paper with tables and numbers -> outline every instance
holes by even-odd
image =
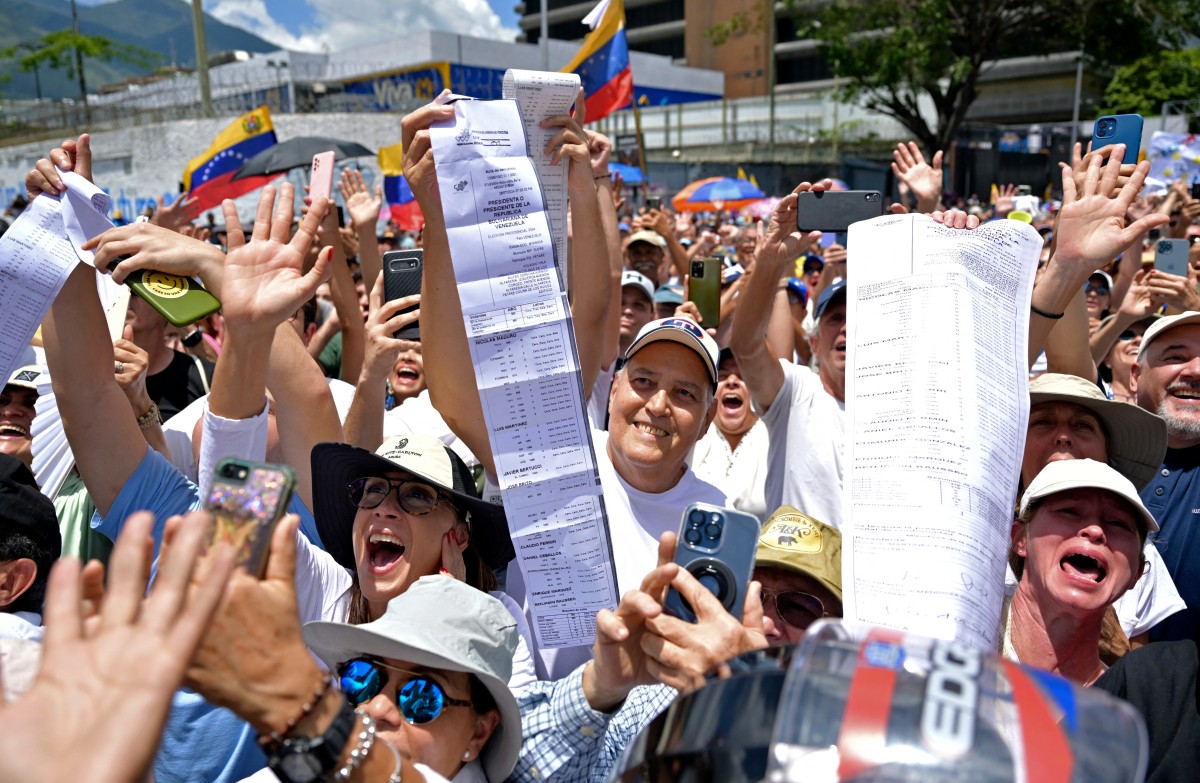
[[[546,145],[562,129],[557,126],[542,128],[541,121],[550,116],[568,115],[579,93],[581,82],[578,74],[509,69],[502,78],[502,97],[516,101],[521,116],[530,155],[540,180],[546,213],[557,258],[561,268],[564,284],[569,281],[567,257],[567,162],[565,158],[554,164],[545,152]]]
[[[585,413],[584,394],[566,292],[555,266],[555,255],[535,167],[530,158],[518,108],[513,100],[455,102],[455,117],[430,129],[447,232],[471,355],[497,473],[538,646],[546,649],[592,644],[596,611],[617,605],[615,571],[593,445]]]
[[[947,228],[922,215],[889,215],[853,224],[849,230],[845,457],[843,578],[846,618],[954,640],[983,649],[996,650],[1013,511],[1028,419],[1027,356],[1029,302],[1042,239],[1030,225],[1002,219],[970,231]]]

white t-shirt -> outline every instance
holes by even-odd
[[[633,488],[618,474],[609,457],[607,449],[608,433],[593,429],[592,434],[608,521],[609,535],[617,576],[618,597],[628,591],[639,588],[643,578],[657,566],[658,537],[664,532],[678,530],[684,509],[692,502],[704,502],[719,506],[727,506],[726,493],[702,480],[689,467],[675,486],[663,493],[647,493]],[[591,647],[579,647],[538,650],[535,659],[540,679],[559,680],[591,658]],[[506,590],[518,602],[525,603],[525,586],[519,568],[509,566]]]
[[[766,498],[766,478],[768,471],[769,437],[765,425],[759,419],[743,436],[736,450],[731,450],[728,441],[714,423],[697,443],[693,453],[692,465],[697,476],[727,493],[732,508],[755,515],[762,523],[774,509],[768,509]]]
[[[163,423],[162,428],[169,451],[168,459],[174,465],[193,483],[198,483],[198,467],[194,456],[192,438],[195,424],[207,412],[207,394],[194,401]],[[336,379],[326,379],[340,420],[344,423],[355,393],[355,386]]]
[[[781,360],[784,378],[778,393],[765,413],[754,406],[769,434],[768,469],[766,480],[766,507],[773,510],[783,505],[790,505],[840,531],[843,519],[842,501],[843,451],[845,405],[826,392],[818,375],[809,369]]]

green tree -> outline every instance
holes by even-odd
[[[109,62],[117,60],[148,69],[153,68],[161,58],[157,53],[133,45],[119,44],[104,36],[76,33],[70,28],[43,34],[32,46],[20,45],[0,49],[0,59],[15,61],[17,69],[25,73],[34,72],[43,65],[53,69],[65,70],[69,78],[76,79],[82,57]]]
[[[1116,0],[1102,5],[1090,0],[1006,0],[1002,2],[964,2],[952,0],[784,0],[796,20],[798,37],[818,40],[822,56],[841,81],[837,92],[840,99],[858,101],[901,122],[926,150],[948,149],[979,92],[978,81],[993,60],[1079,49],[1081,42],[1089,59],[1106,65],[1127,63],[1163,47],[1181,47],[1189,35],[1200,33],[1200,0]],[[932,127],[922,116],[919,103],[926,98],[931,101],[938,117]],[[738,19],[709,31],[716,42],[737,30]]]
[[[1158,114],[1164,102],[1178,100],[1193,100],[1200,96],[1200,49],[1186,49],[1177,51],[1166,50],[1143,57],[1116,70],[1105,92],[1103,113],[1123,113]]]

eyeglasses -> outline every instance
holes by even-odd
[[[1107,295],[1110,293],[1110,289],[1106,285],[1088,283],[1086,287],[1086,293],[1096,293],[1099,295]]]
[[[446,706],[471,707],[473,702],[448,697],[440,684],[429,676],[422,673],[388,665],[369,658],[359,658],[343,663],[338,667],[339,687],[351,704],[356,707],[371,700],[383,690],[388,678],[384,668],[412,676],[396,690],[396,703],[406,721],[413,725],[424,725],[436,720]]]
[[[781,619],[790,626],[798,630],[807,629],[813,622],[829,615],[820,599],[813,595],[799,591],[774,591],[763,588],[762,593],[765,612],[770,601],[774,601],[776,612]]]
[[[1118,336],[1117,340],[1123,342],[1130,341],[1143,335],[1132,330],[1125,330]]]
[[[364,477],[350,483],[348,489],[351,503],[361,509],[372,509],[381,505],[394,488],[396,492],[400,507],[406,512],[415,515],[424,515],[430,513],[442,501],[450,502],[446,496],[438,493],[428,485],[409,480],[378,477]]]

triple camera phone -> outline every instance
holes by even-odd
[[[733,509],[697,502],[685,508],[681,523],[674,561],[691,574],[716,597],[726,611],[740,620],[753,568],[760,527],[758,519],[753,515]],[[663,607],[668,614],[690,622],[696,622],[696,615],[691,605],[676,589],[669,588]]]

